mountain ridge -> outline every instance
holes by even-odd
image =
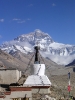
[[[45,33],[38,29],[37,29],[33,32],[29,32],[31,33],[21,35],[11,41],[3,43],[0,47],[0,48],[6,52],[10,53],[12,52],[14,53],[15,51],[19,51],[23,53],[27,54],[34,51],[34,47],[35,45],[39,45],[41,49],[40,52],[42,56],[46,58],[47,57],[58,64],[62,65],[66,65],[70,63],[74,60],[75,56],[75,46],[73,45],[66,44],[60,43],[55,42],[50,36],[48,33]],[[66,62],[65,60],[66,58]]]

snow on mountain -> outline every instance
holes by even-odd
[[[3,43],[0,47],[1,49],[9,53],[12,51],[12,52],[19,51],[23,53],[28,54],[29,52],[33,52],[33,49],[34,45],[40,45],[41,50],[40,53],[41,53],[43,57],[47,57],[51,59],[53,61],[59,64],[61,64],[65,65],[71,62],[75,59],[75,46],[73,45],[68,45],[67,43],[67,45],[60,43],[54,42],[52,38],[46,33],[45,33],[38,29],[35,30],[35,31],[28,34],[24,34],[20,36],[19,36],[13,40],[8,42]]]

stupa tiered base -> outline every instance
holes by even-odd
[[[50,81],[46,75],[41,76],[37,75],[30,75],[32,76],[28,76],[27,80],[25,81],[24,85],[35,86],[51,86],[51,82]]]

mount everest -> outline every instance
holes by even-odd
[[[23,53],[27,54],[31,52],[33,52],[34,45],[39,45],[41,50],[40,49],[40,54],[44,57],[50,59],[58,64],[62,65],[66,65],[72,62],[75,58],[75,46],[73,45],[64,44],[55,42],[48,34],[49,33],[45,33],[38,29],[34,30],[36,31],[26,34],[22,34],[24,35],[19,36],[13,40],[11,41],[6,42],[1,45],[0,48],[6,52],[11,54],[15,54],[16,51],[19,51]]]

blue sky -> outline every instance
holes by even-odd
[[[44,32],[48,33],[52,37],[54,41],[67,44],[71,44],[75,45],[75,0],[0,0],[0,44],[1,44],[5,41],[9,41],[14,39],[16,37],[22,34],[23,34],[27,33],[32,32],[36,29],[39,29]]]

